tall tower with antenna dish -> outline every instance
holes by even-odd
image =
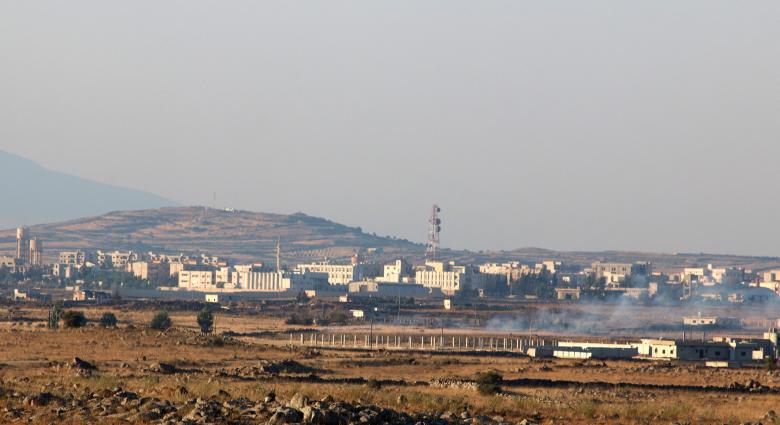
[[[428,243],[426,254],[426,260],[430,260],[433,261],[438,260],[438,254],[440,241],[441,223],[441,219],[438,217],[441,210],[438,205],[434,204],[432,208],[429,220]]]

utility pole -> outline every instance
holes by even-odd
[[[440,344],[441,349],[445,348],[444,347],[444,321],[441,317],[440,320],[439,318],[441,334],[440,332],[441,337]]]
[[[369,349],[372,350],[373,348],[373,326],[374,316],[372,313],[371,318],[370,324],[369,343]]]

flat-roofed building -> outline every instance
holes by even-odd
[[[358,281],[375,277],[378,275],[379,269],[378,265],[365,263],[353,264],[333,264],[324,262],[322,263],[299,264],[297,268],[299,272],[318,273],[326,274],[329,285],[346,285],[354,281]]]
[[[184,270],[179,272],[178,283],[179,288],[183,288],[193,290],[204,290],[216,289],[215,274],[213,270]]]
[[[384,265],[384,271],[383,276],[377,278],[376,282],[393,283],[401,283],[403,282],[413,275],[414,270],[410,263],[402,259],[394,261],[396,262]]]
[[[109,252],[97,251],[97,263],[100,268],[111,268],[125,270],[128,263],[138,261],[138,255],[131,251],[117,251]]]
[[[85,264],[87,260],[87,256],[84,252],[80,250],[74,251],[63,251],[58,254],[58,263],[61,264],[75,266],[81,266]]]
[[[596,262],[592,264],[591,269],[597,279],[605,278],[607,287],[618,287],[630,277],[639,276],[649,276],[652,272],[652,263],[648,262],[624,263],[606,263]]]
[[[10,256],[0,256],[0,268],[3,268],[13,273],[19,271],[22,267],[21,261],[17,258]]]
[[[362,281],[358,282],[352,282],[348,285],[350,294],[357,296],[362,295],[366,296],[389,297],[424,297],[434,295],[442,296],[442,292],[438,289],[428,288],[418,284],[398,283],[387,283],[371,281]]]
[[[328,285],[327,279],[321,274],[309,273],[270,272],[266,271],[243,270],[245,271],[235,271],[232,273],[233,287],[238,290],[262,292],[274,292],[297,291],[310,289],[314,289]]]
[[[173,277],[178,276],[180,272],[186,269],[188,265],[184,263],[179,263],[171,262],[173,263],[168,263],[169,275],[171,277]]]
[[[168,280],[170,277],[169,263],[142,261],[137,261],[135,262],[128,263],[126,271],[133,274],[137,278],[154,282],[159,282]]]
[[[767,270],[761,273],[761,283],[775,283],[780,282],[780,269],[773,269],[771,270]]]
[[[763,360],[765,355],[764,350],[759,344],[751,342],[735,341],[692,341],[643,339],[638,346],[640,355],[646,357],[657,359],[670,359],[692,361],[720,361],[753,362]]]
[[[506,277],[501,275],[480,273],[477,268],[470,266],[458,266],[451,262],[447,263],[439,261],[427,261],[424,269],[417,271],[415,275],[415,282],[420,285],[430,288],[435,288],[440,290],[446,295],[452,295],[463,290],[487,290],[491,289],[496,285],[505,282]]]
[[[687,316],[683,317],[683,325],[687,326],[704,328],[709,327],[732,328],[741,327],[741,321],[739,318],[731,317],[707,316],[697,315],[695,316]]]
[[[55,277],[68,280],[77,278],[80,274],[82,269],[84,266],[71,265],[67,264],[53,264],[52,267],[52,275]]]

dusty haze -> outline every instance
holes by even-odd
[[[434,200],[443,206],[443,246],[455,248],[509,248],[529,246],[574,250],[624,249],[780,255],[776,159],[780,153],[780,2],[682,1],[669,2],[580,1],[429,1],[266,2],[146,1],[111,3],[101,1],[21,2],[0,0],[0,148],[36,160],[48,168],[111,184],[150,191],[186,204],[210,204],[216,190],[218,206],[284,213],[303,211],[374,232],[424,240],[427,209]]]

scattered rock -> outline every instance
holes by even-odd
[[[295,409],[301,409],[309,404],[309,398],[304,395],[300,393],[296,393],[289,402],[288,406]]]
[[[151,372],[165,374],[173,374],[177,372],[177,368],[174,365],[166,363],[154,363],[149,367],[149,371]]]
[[[75,357],[71,363],[68,366],[74,369],[91,370],[95,370],[98,368],[91,363],[79,358],[80,357]]]
[[[286,359],[276,362],[265,362],[260,368],[262,372],[270,374],[279,374],[283,373],[292,374],[305,374],[317,372],[317,369],[306,366],[297,362],[296,360]]]

